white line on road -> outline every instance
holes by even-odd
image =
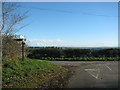
[[[98,80],[99,72],[100,74],[100,69],[98,69],[98,72],[96,77]]]
[[[85,71],[87,71],[91,76],[93,76],[94,78],[98,79],[99,73],[100,73],[100,69],[85,69]],[[92,72],[97,72],[94,74]],[[97,73],[97,74],[96,73]],[[96,75],[95,75],[96,74]]]
[[[112,71],[110,67],[105,64],[106,67],[111,71]]]
[[[85,69],[85,71],[96,71],[96,69]]]

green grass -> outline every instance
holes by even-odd
[[[50,61],[54,60],[58,61],[56,60],[61,61],[109,61],[116,60],[120,60],[120,57],[80,57],[66,58],[63,57],[59,58],[47,57],[43,57],[40,59],[47,60],[52,60]]]
[[[3,60],[2,76],[3,80],[3,87],[8,88],[33,88],[37,86],[43,82],[50,79],[55,76],[62,73],[67,71],[68,70],[50,61],[43,60],[31,59],[27,59],[23,61],[20,61],[22,60],[16,61]]]

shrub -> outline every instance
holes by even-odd
[[[11,38],[10,36],[6,36],[8,37],[4,37],[2,41],[3,45],[2,51],[3,59],[15,60],[21,57],[21,43],[19,43]]]

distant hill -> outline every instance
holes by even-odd
[[[75,48],[88,49],[103,49],[116,48],[120,48],[120,47],[60,47],[63,48]]]
[[[58,48],[75,48],[88,49],[101,49],[114,48],[120,48],[120,47],[115,46],[111,47],[105,46],[107,47],[57,47]],[[36,46],[38,47],[32,46],[36,48],[42,48],[40,47]],[[56,46],[50,46],[52,47],[56,47]],[[49,46],[44,46],[47,47],[51,47]]]

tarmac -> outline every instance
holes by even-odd
[[[67,86],[67,88],[118,88],[119,83],[118,76],[119,76],[118,73],[119,73],[118,70],[119,66],[118,65],[119,61],[52,61],[64,67],[68,67],[67,66],[71,67],[75,67],[73,75],[69,78]]]

